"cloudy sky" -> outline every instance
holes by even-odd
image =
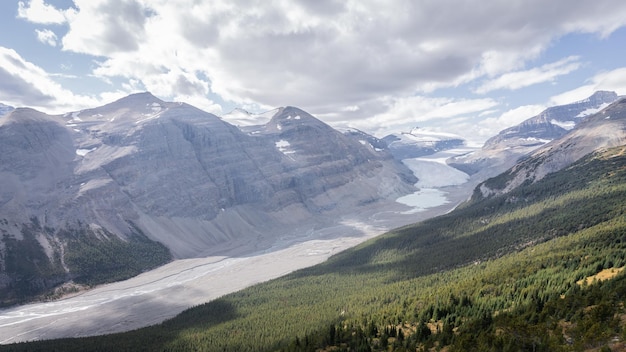
[[[135,92],[148,91],[166,101],[184,101],[220,116],[239,106],[255,113],[286,105],[298,106],[334,126],[358,128],[381,137],[391,131],[404,131],[416,126],[459,134],[478,144],[500,131],[540,112],[547,107],[583,99],[600,89],[626,94],[626,1],[620,0],[311,0],[305,1],[273,0],[4,0],[0,2],[0,102],[17,107],[26,105],[50,113],[62,113],[101,105]]]

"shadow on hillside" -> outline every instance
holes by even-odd
[[[621,199],[625,198],[626,194],[617,194],[596,199],[576,199],[565,205],[556,205],[548,207],[537,213],[515,218],[489,226],[482,226],[481,214],[472,214],[468,221],[459,222],[459,216],[443,216],[414,225],[395,230],[375,240],[372,245],[348,250],[323,264],[297,273],[300,277],[322,275],[331,272],[348,275],[364,275],[373,274],[387,277],[392,282],[431,274],[467,265],[476,262],[496,258],[551,239],[580,231],[611,219],[611,209],[621,206]]]
[[[192,327],[198,328],[221,324],[240,317],[239,316],[232,304],[223,298],[219,298],[206,303],[189,309],[181,313],[174,318],[167,321],[162,324],[164,329],[184,329]]]

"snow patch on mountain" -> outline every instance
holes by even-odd
[[[552,123],[552,124],[562,128],[569,131],[575,127],[576,123],[575,121],[561,121],[553,119],[549,122]]]
[[[296,153],[296,151],[288,148],[292,146],[291,145],[288,141],[284,140],[279,140],[279,141],[275,143],[277,149],[282,153],[286,155]]]
[[[600,106],[592,108],[589,108],[579,113],[576,117],[583,117],[587,116],[592,115],[602,110],[611,104],[609,103],[604,103],[600,105]]]
[[[168,110],[160,104],[156,102],[152,102],[154,103],[150,103],[146,104],[146,108],[147,112],[141,114],[144,118],[140,119],[135,122],[135,124],[140,124],[157,118],[161,116],[164,111]]]
[[[163,108],[160,103],[154,102],[150,104],[146,104],[148,110],[149,109],[153,112],[151,113],[156,113],[160,112]]]
[[[79,117],[81,112],[79,110],[78,112],[74,112],[70,115],[72,116],[72,120],[70,121],[77,122],[82,122],[83,120]]]
[[[90,149],[78,149],[76,150],[76,154],[80,156],[84,156],[91,152],[95,150],[97,148],[92,148]]]

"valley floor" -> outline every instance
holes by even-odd
[[[308,227],[286,235],[271,248],[236,256],[213,256],[202,258],[179,260],[125,281],[104,285],[75,296],[51,302],[37,303],[0,310],[0,343],[4,344],[22,341],[96,335],[126,331],[158,323],[174,316],[191,306],[198,305],[257,283],[275,278],[296,270],[323,262],[332,255],[380,234],[392,228],[419,221],[448,212],[470,195],[474,182],[470,181],[462,184],[446,185],[436,188],[446,199],[432,202],[432,198],[413,198],[414,211],[407,211],[407,207],[396,203],[380,208],[371,208],[352,217],[345,217],[332,226],[322,228]],[[433,156],[431,161],[422,158],[421,162],[433,162],[438,156]],[[297,235],[306,232],[306,238]]]

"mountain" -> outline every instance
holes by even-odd
[[[553,140],[559,138],[572,129],[587,116],[597,112],[611,103],[615,101],[618,97],[616,92],[598,91],[586,99],[574,103],[548,108],[538,115],[524,121],[518,125],[506,129],[502,131],[496,136],[489,139],[484,145],[489,146],[496,145],[505,141],[521,140],[534,138],[537,140]]]
[[[10,106],[0,103],[0,117],[4,116],[5,115],[14,110],[14,108]]]
[[[626,299],[626,219],[623,214],[626,201],[626,141],[623,137],[626,100],[622,99],[582,122],[566,135],[542,148],[507,174],[488,183],[509,186],[507,191],[474,198],[447,214],[395,230],[333,256],[325,263],[291,273],[282,278],[259,284],[193,308],[161,324],[120,334],[76,339],[64,339],[0,346],[0,350],[62,350],[66,351],[131,350],[309,351],[314,350],[396,351],[400,350],[499,351],[594,351],[623,350],[625,325],[623,304]],[[528,172],[530,177],[518,184],[508,182]]]
[[[515,126],[503,130],[497,135],[487,140],[481,150],[465,155],[453,158],[448,161],[450,165],[471,175],[478,174],[484,179],[497,175],[514,165],[518,159],[530,153],[543,145],[564,135],[588,116],[600,110],[619,98],[615,92],[599,91],[588,98],[574,103],[551,107],[536,116],[530,118]]]
[[[525,183],[533,183],[539,181],[548,174],[565,168],[582,157],[598,150],[624,145],[626,141],[626,98],[621,98],[602,110],[586,118],[564,136],[541,147],[513,167],[497,177],[486,181],[479,187],[480,195],[484,197],[508,192]]]
[[[272,247],[281,237],[298,229],[336,223],[345,215],[359,216],[363,210],[391,203],[400,196],[414,191],[415,176],[386,152],[377,151],[343,135],[302,110],[292,107],[279,108],[269,122],[247,133],[215,116],[184,103],[164,102],[147,92],[129,96],[101,107],[55,116],[21,107],[0,120],[0,176],[0,217],[1,245],[0,298],[7,304],[67,281],[91,284],[125,278],[166,262],[172,258],[185,258],[218,254],[243,254]]]
[[[425,129],[415,128],[408,132],[404,132],[397,134],[390,134],[381,139],[386,143],[388,151],[398,160],[416,158],[463,146],[466,142],[462,137],[452,134],[429,131]]]

